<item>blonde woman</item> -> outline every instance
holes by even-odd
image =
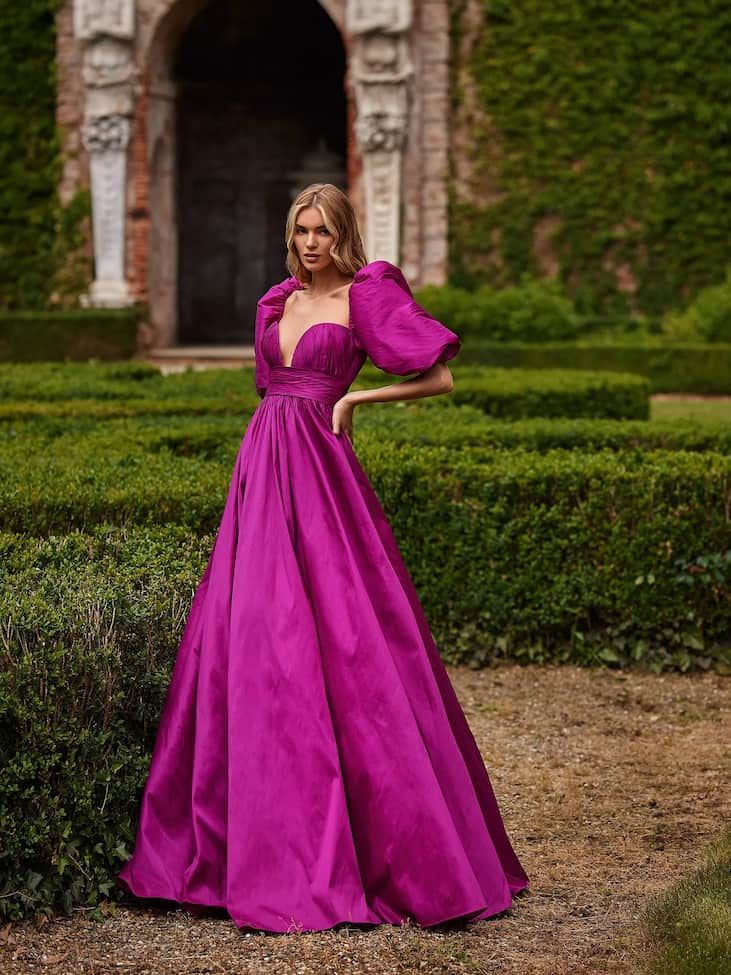
[[[449,393],[453,379],[446,362],[459,352],[460,339],[416,304],[399,269],[385,262],[367,263],[352,205],[335,185],[316,184],[304,189],[291,206],[286,227],[288,278],[272,287],[257,304],[255,386],[262,397],[243,438],[211,556],[193,601],[174,667],[145,788],[134,852],[117,879],[122,888],[140,897],[174,900],[190,909],[224,908],[238,927],[279,932],[322,930],[341,924],[402,924],[408,917],[425,928],[449,920],[486,918],[505,910],[528,881],[505,832],[485,767],[427,625],[419,600],[378,499],[353,450],[353,414],[356,406]],[[386,372],[414,377],[375,389],[349,391],[367,357]]]

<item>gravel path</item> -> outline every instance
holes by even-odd
[[[182,911],[136,905],[120,906],[102,922],[90,921],[83,910],[38,926],[30,922],[0,927],[0,972],[15,975],[44,972],[56,975],[210,975],[323,975],[435,973],[484,975],[575,975],[638,972],[637,924],[644,902],[691,868],[731,814],[728,771],[731,682],[714,674],[654,676],[563,668],[510,667],[475,672],[458,667],[448,670],[489,769],[511,837],[533,884],[504,917],[422,931],[414,926],[345,927],[327,932],[283,935],[239,932],[225,914],[191,918]]]

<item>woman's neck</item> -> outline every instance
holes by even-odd
[[[306,286],[306,290],[309,296],[313,298],[317,298],[325,296],[342,287],[352,282],[352,277],[342,273],[333,264],[318,272],[312,271],[312,281]]]

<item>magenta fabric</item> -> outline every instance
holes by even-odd
[[[403,376],[456,356],[460,338],[418,307],[397,267],[378,261],[358,271],[350,291],[350,328],[329,321],[313,324],[298,341],[290,368],[282,364],[277,326],[286,298],[300,283],[292,277],[273,287],[259,302],[256,327],[256,386],[263,397],[244,434],[211,556],[194,597],[173,670],[144,791],[135,849],[116,880],[133,895],[225,909],[238,927],[283,932],[327,929],[342,922],[399,924],[410,918],[425,928],[453,918],[484,919],[509,908],[513,894],[527,886],[527,878],[509,842],[483,761],[433,640],[416,593],[383,510],[347,436],[331,432],[332,406],[349,387],[368,355],[381,368]]]

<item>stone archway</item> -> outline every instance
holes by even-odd
[[[195,78],[195,68],[216,45],[202,43],[194,24],[205,23],[206,11],[224,0],[68,0],[59,15],[59,120],[63,120],[68,151],[60,189],[67,194],[74,185],[91,183],[96,278],[85,300],[93,304],[148,303],[153,345],[174,346],[180,339],[179,324],[181,269],[185,261],[185,238],[198,230],[183,227],[181,203],[192,171],[182,163],[185,138],[196,146],[178,111],[199,84],[211,86],[211,77]],[[279,13],[278,37],[294,35],[289,12],[299,7],[325,11],[345,53],[345,90],[347,102],[347,188],[365,232],[368,258],[399,262],[413,287],[445,281],[447,260],[448,93],[449,27],[447,0],[291,0],[268,5]],[[232,221],[226,222],[226,203],[235,197],[228,177],[218,181],[204,174],[209,184],[204,190],[221,215],[223,229],[209,228],[204,233],[229,235],[229,244],[210,254],[210,267],[203,272],[214,283],[240,260]],[[225,308],[236,307],[237,282],[228,286],[229,303],[203,312],[209,321],[226,318]],[[311,171],[300,174],[299,185],[323,177],[328,164],[318,159]],[[230,7],[245,18],[260,0],[232,0]],[[270,204],[286,207],[281,173]],[[194,41],[182,63],[177,56],[193,36],[198,39],[198,58]],[[235,333],[237,344],[245,344],[244,322]],[[249,264],[273,259],[259,255],[242,259]],[[206,337],[225,342],[226,334],[213,331]],[[75,155],[80,134],[86,154]],[[195,118],[195,111],[185,110],[182,118]],[[275,246],[281,229],[269,235]],[[185,270],[186,283],[197,268]]]

